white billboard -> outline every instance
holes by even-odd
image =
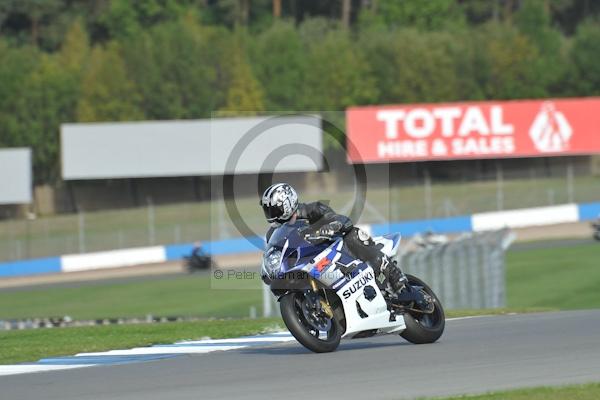
[[[319,117],[306,115],[290,116],[235,118],[222,118],[202,120],[145,122],[62,124],[61,129],[61,143],[62,175],[65,180],[213,175],[273,172],[318,171],[322,166],[322,142],[321,121]]]
[[[31,149],[27,148],[12,148],[8,149],[0,149],[0,204],[26,204],[32,202],[32,184]]]

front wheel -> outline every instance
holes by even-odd
[[[419,344],[433,343],[439,339],[443,333],[445,326],[445,315],[441,303],[431,288],[421,280],[412,275],[406,274],[408,285],[418,288],[430,299],[433,306],[433,311],[423,312],[419,310],[409,310],[404,315],[406,329],[400,334],[403,338],[412,343]]]
[[[282,317],[285,324],[288,329],[299,342],[308,349],[317,353],[331,352],[337,349],[340,342],[342,333],[339,323],[333,318],[329,318],[324,313],[315,311],[310,307],[310,302],[306,297],[307,292],[298,292],[294,291],[286,294],[280,300],[280,308]]]

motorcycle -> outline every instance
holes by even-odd
[[[271,291],[278,299],[283,320],[290,333],[306,348],[318,353],[335,351],[342,338],[364,338],[382,334],[398,334],[410,342],[417,344],[432,343],[438,340],[444,331],[445,317],[442,305],[430,287],[418,278],[409,274],[405,274],[405,286],[399,294],[394,294],[382,274],[377,275],[370,265],[350,255],[344,244],[344,238],[340,235],[329,238],[315,236],[317,231],[302,220],[283,224],[272,233],[263,256],[261,275],[264,283],[270,286]],[[372,238],[388,257],[396,255],[400,241],[399,233]],[[376,280],[385,284],[381,290]]]
[[[594,239],[600,241],[600,219],[599,217],[596,221],[591,224],[594,231],[593,235]]]
[[[212,268],[216,268],[216,264],[210,255],[202,252],[193,251],[191,255],[184,257],[184,264],[185,268],[188,273],[192,273],[205,270],[209,270]]]

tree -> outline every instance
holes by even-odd
[[[581,96],[600,95],[600,64],[597,57],[600,53],[600,26],[592,21],[588,21],[577,29],[569,57],[572,61],[571,67],[569,73],[569,87],[565,90],[567,94]]]
[[[108,32],[111,38],[121,38],[132,37],[141,33],[142,28],[147,27],[168,21],[176,20],[187,13],[193,0],[147,0],[141,1],[119,0],[111,0],[109,5],[99,17],[98,21]]]
[[[59,62],[72,73],[79,76],[85,65],[86,61],[90,54],[90,47],[88,37],[83,23],[80,19],[76,19],[67,32],[60,50],[58,54]]]
[[[19,120],[19,105],[24,104],[22,99],[26,94],[26,89],[24,85],[39,63],[40,54],[34,46],[13,47],[9,46],[5,41],[0,39],[0,147],[27,146],[26,138],[23,134],[23,130]]]
[[[42,37],[43,25],[48,24],[46,21],[50,21],[49,26],[57,22],[57,16],[62,7],[64,7],[63,0],[4,0],[0,13],[5,15],[5,22],[12,17],[21,16],[25,18],[13,18],[11,28],[16,32],[27,32],[30,40],[32,44],[38,45]]]
[[[343,111],[349,106],[375,103],[378,98],[378,92],[371,68],[361,49],[352,42],[348,30],[336,30],[328,32],[320,41],[313,42],[308,45],[306,74],[303,82],[302,101],[301,105],[304,110],[311,111]],[[337,147],[340,136],[335,140],[327,135],[325,145],[329,147]],[[343,121],[333,120],[339,127],[343,127]]]
[[[538,78],[539,84],[544,87],[544,91],[540,91],[540,95],[547,96],[552,87],[556,85],[563,77],[566,70],[566,62],[562,53],[562,40],[560,32],[552,28],[551,23],[550,12],[547,0],[526,0],[522,2],[521,7],[515,15],[515,23],[519,30],[537,49],[539,56],[533,60]]]
[[[452,51],[455,47],[455,37],[448,33],[421,33],[413,29],[404,29],[388,32],[372,31],[364,34],[361,39],[360,44],[364,50],[376,80],[379,95],[377,101],[385,103],[414,102],[424,102],[458,100],[458,77],[463,72],[457,70],[455,63],[458,54]]]
[[[265,93],[265,104],[269,110],[296,110],[299,106],[298,94],[302,92],[306,70],[306,59],[304,55],[305,48],[296,29],[291,23],[278,21],[272,27],[255,38],[251,47],[251,60],[253,69]]]
[[[247,60],[246,55],[239,38],[236,38],[230,56],[227,81],[226,96],[226,101],[221,110],[228,115],[234,115],[241,110],[243,115],[248,115],[248,113],[259,113],[264,111],[263,94],[262,88],[254,76],[251,68]]]
[[[308,109],[343,110],[349,106],[359,104],[368,104],[376,101],[378,93],[370,66],[365,56],[360,50],[350,39],[349,35],[346,31],[338,30],[330,32],[318,42],[314,42],[309,45],[307,57],[307,70],[304,87],[304,106]]]
[[[211,112],[221,107],[224,103],[227,68],[229,62],[227,52],[230,32],[223,28],[204,27],[198,24],[196,16],[189,15],[182,19],[160,25],[140,35],[125,41],[123,52],[128,70],[141,95],[141,104],[148,119],[160,119],[200,118],[210,116]]]
[[[528,39],[514,28],[505,24],[489,23],[478,30],[474,35],[476,39],[476,51],[479,55],[479,67],[485,98],[490,99],[506,99],[535,98],[544,96],[546,90],[543,81],[538,78],[537,63],[539,51]]]
[[[465,22],[464,13],[455,0],[436,0],[420,1],[376,0],[376,7],[365,8],[360,12],[363,14],[360,18],[363,22],[363,28],[366,21],[370,26],[381,22],[390,27],[413,27],[420,30],[437,30],[457,25],[463,26]]]
[[[124,63],[116,43],[111,43],[106,47],[95,47],[91,54],[88,67],[84,73],[82,83],[81,96],[77,105],[77,119],[82,122],[105,121],[115,121],[138,120],[143,118],[143,114],[138,106],[139,98],[135,85],[128,77]]]

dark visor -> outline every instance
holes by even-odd
[[[272,206],[263,205],[262,207],[266,218],[268,222],[272,222],[276,220],[278,218],[282,216],[284,211],[282,207]]]

